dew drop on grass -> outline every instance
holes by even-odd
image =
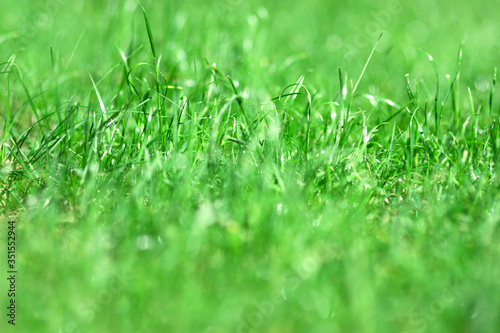
[[[489,88],[489,82],[485,77],[481,77],[477,79],[476,79],[474,84],[475,84],[476,89],[479,91],[487,91]]]
[[[146,234],[137,236],[136,241],[136,245],[139,250],[144,251],[150,249],[151,245],[151,240],[149,235],[144,235]]]
[[[216,222],[216,213],[214,210],[213,206],[210,204],[206,203],[201,205],[196,213],[195,221],[196,223],[196,227],[200,229],[205,229]]]
[[[129,1],[126,1],[124,7],[125,11],[131,12],[135,10],[137,6],[137,5],[136,1],[131,0],[127,0]]]

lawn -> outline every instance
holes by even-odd
[[[356,1],[179,1],[91,0],[82,2],[17,0],[2,4],[0,34],[0,276],[1,332],[199,332],[206,333],[275,332],[500,332],[500,97],[496,84],[500,55],[500,7],[489,1]]]

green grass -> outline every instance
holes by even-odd
[[[167,2],[113,0],[78,3],[56,0],[35,5],[32,1],[20,0],[4,6],[0,28],[0,161],[1,253],[7,254],[7,221],[16,220],[17,292],[17,327],[6,324],[7,288],[6,258],[1,261],[0,296],[2,311],[1,331],[44,332],[497,332],[500,328],[500,265],[499,128],[500,100],[495,90],[500,42],[497,31],[500,9],[486,1],[452,2],[359,1],[354,4],[322,1],[284,2],[226,0],[216,4],[199,1]]]

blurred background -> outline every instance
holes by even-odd
[[[497,29],[500,18],[500,7],[489,1],[423,1],[410,3],[400,0],[378,1],[263,1],[257,0],[189,1],[152,1],[144,0],[143,4],[150,19],[158,55],[162,56],[162,70],[177,73],[174,78],[185,86],[195,85],[199,71],[209,62],[264,97],[277,94],[287,85],[295,82],[300,75],[306,75],[305,84],[330,94],[338,89],[338,67],[342,68],[352,78],[357,78],[377,38],[383,34],[364,81],[371,82],[361,89],[374,93],[379,92],[388,97],[397,99],[398,94],[404,94],[404,75],[409,72],[412,78],[434,81],[433,68],[423,50],[434,57],[444,82],[446,74],[455,75],[460,46],[463,42],[462,80],[479,92],[488,90],[494,70],[500,59],[500,39]],[[0,24],[0,59],[5,62],[12,54],[16,54],[16,62],[31,84],[43,84],[45,77],[51,75],[50,47],[53,47],[60,73],[64,71],[67,78],[81,77],[88,82],[86,70],[101,76],[120,61],[120,50],[131,57],[131,63],[151,62],[151,55],[142,13],[135,0],[84,1],[52,0],[38,1],[20,0],[3,4],[3,12]]]

